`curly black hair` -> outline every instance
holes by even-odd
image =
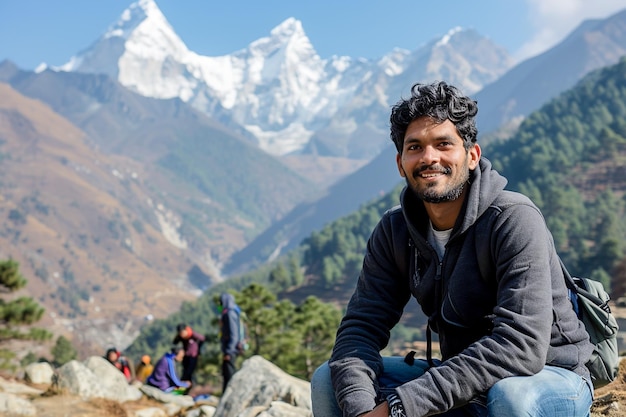
[[[462,94],[460,90],[444,81],[429,84],[415,83],[411,89],[411,97],[407,99],[401,99],[397,104],[393,106],[390,118],[390,136],[396,147],[398,153],[402,153],[404,138],[408,125],[417,118],[427,116],[439,122],[449,120],[454,123],[459,134],[464,139],[464,146],[467,150],[477,139],[477,131],[475,117],[478,111],[477,102]]]

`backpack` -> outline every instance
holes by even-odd
[[[619,359],[617,341],[618,324],[608,305],[610,298],[601,282],[587,278],[572,277],[561,261],[563,271],[568,289],[570,300],[578,317],[583,323],[590,337],[590,341],[594,346],[594,350],[586,365],[590,372],[594,388],[599,388],[613,381],[617,376],[619,365]]]
[[[238,323],[239,337],[237,345],[237,349],[240,354],[244,353],[245,351],[249,349],[248,336],[248,331],[247,326],[245,322],[245,313],[241,311],[238,311]]]

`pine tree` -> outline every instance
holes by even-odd
[[[8,301],[4,298],[0,298],[0,341],[12,339],[32,339],[43,340],[48,339],[52,336],[49,332],[39,329],[33,332],[34,329],[25,333],[16,328],[17,326],[34,324],[42,317],[44,310],[36,301],[29,297],[23,296]],[[19,263],[11,259],[0,262],[0,293],[5,294],[12,293],[22,288],[27,284],[27,280],[23,277],[19,271]]]
[[[71,343],[68,339],[61,335],[57,339],[55,344],[51,351],[53,357],[53,361],[56,366],[60,366],[72,360],[76,359],[77,353],[75,349]]]

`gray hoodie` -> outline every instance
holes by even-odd
[[[429,369],[423,376],[396,388],[409,416],[415,417],[444,412],[484,393],[499,380],[511,376],[536,374],[547,364],[564,367],[589,379],[585,364],[593,349],[585,329],[576,316],[569,301],[563,275],[553,241],[538,208],[524,195],[503,190],[507,180],[493,170],[489,161],[482,157],[477,169],[471,173],[469,190],[461,213],[452,231],[443,259],[439,261],[435,251],[426,239],[429,222],[423,203],[408,189],[401,194],[401,206],[388,211],[375,228],[369,240],[359,280],[339,329],[330,362],[331,376],[338,401],[345,417],[354,417],[375,407],[378,388],[377,378],[383,372],[380,352],[388,343],[390,330],[399,320],[411,296],[416,299],[439,337],[443,360],[442,365]]]
[[[239,343],[239,317],[241,312],[240,307],[236,304],[233,296],[229,293],[222,293],[220,297],[220,301],[223,308],[220,319],[221,327],[221,350],[224,355],[230,355],[233,359],[239,352],[236,345]]]

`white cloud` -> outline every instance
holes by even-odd
[[[538,54],[554,46],[561,41],[579,26],[583,21],[588,19],[605,18],[626,8],[626,5],[623,0],[533,0],[528,0],[529,20],[532,23],[535,35],[515,53],[517,59],[521,60]]]

